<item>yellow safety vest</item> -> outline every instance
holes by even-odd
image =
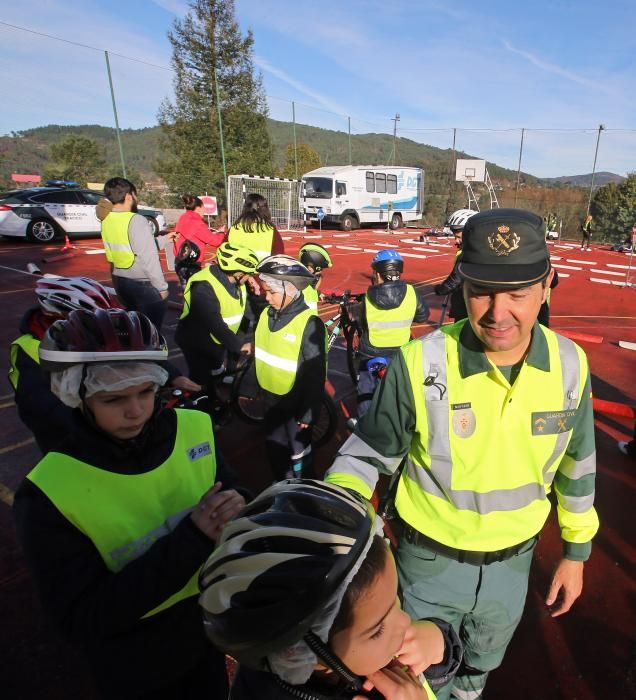
[[[232,245],[238,247],[247,247],[258,257],[259,261],[271,255],[273,242],[274,229],[264,224],[261,231],[256,224],[253,224],[251,233],[245,230],[242,223],[238,222],[232,225],[228,233],[228,242]]]
[[[443,328],[402,348],[415,402],[416,418],[411,445],[396,496],[396,507],[402,519],[434,540],[458,549],[478,551],[495,551],[523,542],[540,531],[550,511],[549,493],[553,479],[571,438],[570,423],[580,404],[587,375],[587,361],[582,350],[569,340],[541,327],[548,345],[550,368],[549,373],[524,362],[512,388],[494,364],[489,372],[461,377],[457,340],[465,321]],[[588,542],[599,526],[591,494],[564,504],[576,516],[577,542]],[[588,466],[585,461],[577,465],[577,477],[585,473]],[[568,528],[568,515],[566,510],[561,517],[561,528]],[[590,474],[595,470],[593,453],[589,459]],[[582,514],[588,527],[580,528]],[[432,376],[435,382],[423,382]]]
[[[261,314],[255,333],[255,362],[256,374],[259,385],[264,389],[276,395],[285,395],[292,390],[297,374],[302,340],[305,328],[310,318],[314,315],[310,309],[305,309],[279,330],[273,332],[269,330],[267,310]]]
[[[369,300],[368,295],[365,296],[365,311],[369,335],[369,343],[378,348],[399,347],[407,343],[410,339],[410,329],[417,307],[417,298],[413,286],[406,284],[407,290],[404,298],[399,306],[393,309],[381,309],[377,307]]]
[[[38,349],[41,341],[28,334],[24,334],[11,343],[10,350],[10,365],[8,373],[8,377],[10,382],[13,387],[14,391],[17,391],[19,380],[19,371],[16,365],[18,352],[21,348],[34,362],[39,363]]]
[[[233,297],[224,286],[211,272],[209,266],[196,273],[188,279],[184,292],[184,305],[180,320],[184,319],[189,315],[191,307],[191,285],[198,282],[206,282],[211,285],[220,305],[220,312],[223,320],[231,331],[236,334],[243,318],[245,310],[247,296],[242,285],[237,285],[238,298]],[[210,333],[211,340],[218,345],[222,343]]]
[[[317,289],[314,286],[310,285],[303,289],[301,293],[308,308],[316,315],[317,315],[319,296]]]
[[[106,254],[106,258],[115,268],[126,269],[132,267],[135,261],[135,255],[130,244],[129,233],[129,226],[131,219],[136,215],[132,212],[123,212],[113,211],[102,221],[101,228],[101,234]]]
[[[113,473],[56,452],[50,452],[26,477],[38,486],[69,521],[92,541],[110,571],[117,572],[147,551],[155,541],[169,533],[191,512],[207,489],[214,484],[216,476],[214,436],[209,416],[199,411],[177,410],[177,433],[173,451],[164,463],[147,472],[133,475]],[[157,606],[147,611],[142,617],[149,617],[189,597],[198,595],[198,569],[183,587]]]

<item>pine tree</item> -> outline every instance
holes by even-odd
[[[85,186],[88,181],[99,181],[103,179],[106,165],[103,148],[94,140],[86,137],[71,134],[58,142],[50,145],[50,160],[43,166],[43,176],[45,180],[54,179],[74,180]]]
[[[295,149],[293,144],[289,144],[285,150],[285,164],[281,172],[282,177],[291,179],[302,177],[303,174],[322,166],[320,156],[315,149],[308,145],[300,142]]]
[[[174,71],[174,101],[164,100],[157,117],[162,128],[164,157],[157,162],[156,170],[175,194],[209,192],[224,202],[225,198],[215,78],[215,66],[221,107],[227,174],[248,174],[271,175],[273,150],[267,128],[267,108],[261,77],[255,73],[253,62],[253,36],[250,30],[243,37],[235,19],[234,0],[190,0],[190,10],[183,20],[176,20],[168,36],[173,48],[172,64]]]

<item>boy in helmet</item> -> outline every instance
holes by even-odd
[[[333,266],[333,264],[328,252],[323,246],[313,243],[303,244],[299,251],[299,260],[314,276],[315,282],[307,287],[302,291],[303,297],[308,307],[313,311],[317,313],[318,302],[320,297],[319,291],[322,281],[322,271]]]
[[[314,480],[293,480],[274,485],[257,497],[239,516],[224,528],[219,547],[202,568],[200,599],[207,633],[217,647],[239,661],[240,666],[231,691],[231,700],[290,700],[294,698],[343,700],[366,697],[411,700],[435,700],[431,687],[444,683],[461,659],[461,644],[451,625],[434,619],[412,623],[397,601],[397,574],[394,559],[382,533],[382,521],[363,500],[347,490]],[[417,676],[425,669],[426,680]]]
[[[430,312],[421,292],[400,279],[404,265],[402,256],[395,250],[389,249],[378,252],[372,260],[372,285],[368,288],[362,305],[360,322],[362,331],[359,350],[361,358],[359,369],[358,396],[358,415],[362,415],[367,409],[379,380],[378,375],[368,366],[376,357],[388,361],[406,343],[411,339],[410,326],[414,323],[424,323],[428,318]]]
[[[237,358],[242,352],[249,351],[249,345],[242,343],[237,334],[245,312],[247,296],[246,281],[256,270],[258,259],[250,249],[225,242],[218,248],[216,262],[207,266],[189,278],[184,291],[184,306],[176,329],[175,340],[182,350],[192,379],[210,390],[215,380],[224,373],[227,354]]]
[[[225,697],[226,679],[224,658],[205,641],[197,605],[199,568],[213,550],[222,525],[242,508],[245,500],[235,491],[221,491],[218,456],[210,417],[203,412],[160,408],[155,396],[168,375],[161,365],[169,353],[164,340],[144,315],[119,309],[72,312],[67,319],[53,322],[39,348],[41,366],[51,373],[51,391],[73,411],[73,427],[65,442],[47,456],[28,474],[15,495],[14,512],[18,534],[44,607],[66,637],[85,654],[101,698],[137,698]]]
[[[313,459],[311,443],[313,424],[318,420],[326,375],[326,332],[322,320],[308,308],[301,292],[312,283],[313,275],[306,267],[290,256],[276,255],[264,259],[257,268],[260,283],[269,307],[259,318],[254,341],[255,369],[256,379],[263,392],[266,406],[265,420],[267,452],[271,467],[277,480],[289,474],[311,476]]]

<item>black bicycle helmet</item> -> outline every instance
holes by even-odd
[[[39,350],[40,364],[44,370],[53,371],[63,370],[72,365],[87,363],[127,361],[150,361],[161,362],[167,360],[168,348],[164,339],[149,319],[141,313],[119,309],[100,310],[93,312],[77,310],[70,313],[67,319],[57,321],[50,326],[40,344]]]
[[[307,243],[302,246],[299,251],[299,259],[302,264],[306,266],[310,265],[314,268],[315,272],[319,272],[326,268],[332,267],[332,261],[326,249],[321,245],[313,243]]]
[[[251,668],[264,669],[266,655],[285,649],[302,639],[324,612],[324,606],[331,599],[365,551],[374,532],[374,513],[369,503],[359,496],[332,484],[311,480],[289,480],[271,486],[243,509],[236,519],[225,526],[216,549],[202,569],[199,579],[201,591],[199,602],[203,609],[206,632],[216,647]]]
[[[197,244],[189,240],[185,240],[180,246],[177,254],[175,258],[175,265],[186,265],[195,263],[199,260],[200,254],[200,249]]]
[[[279,254],[270,256],[261,261],[257,268],[258,273],[291,282],[297,289],[302,290],[315,281],[313,274],[300,262],[291,256]]]

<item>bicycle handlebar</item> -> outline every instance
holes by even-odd
[[[342,295],[333,294],[324,296],[324,301],[331,303],[341,303],[349,301],[354,301],[358,302],[365,298],[365,293],[353,294],[352,295],[351,290],[345,290]]]

